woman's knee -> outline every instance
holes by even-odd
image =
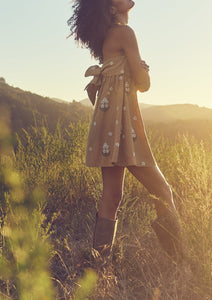
[[[169,199],[172,200],[173,196],[173,194],[171,186],[166,182],[163,186],[162,189],[162,194],[163,198]]]
[[[108,201],[117,205],[121,200],[123,194],[123,190],[125,173],[125,169],[122,167],[116,167],[110,168],[112,167],[105,167],[107,168],[102,168],[103,186],[103,197]]]
[[[155,200],[156,208],[160,209],[162,204],[163,207],[164,203],[166,207],[167,206],[172,210],[176,210],[175,204],[173,198],[173,194],[171,186],[167,183],[162,187],[162,189],[158,196],[158,200]]]
[[[123,193],[122,189],[117,189],[119,190],[103,190],[103,197],[104,201],[107,201],[108,205],[110,205],[112,207],[117,208],[119,205],[122,199]]]

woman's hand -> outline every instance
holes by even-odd
[[[141,60],[140,65],[141,63],[141,65],[145,70],[146,71],[148,72],[149,70],[149,64],[148,66],[144,60]]]

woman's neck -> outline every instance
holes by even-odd
[[[125,25],[129,24],[128,23],[128,13],[122,14],[117,13],[116,16],[116,24]]]

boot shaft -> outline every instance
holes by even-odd
[[[93,248],[99,251],[99,252],[102,256],[106,256],[110,254],[111,253],[113,244],[115,239],[117,228],[118,219],[114,220],[99,217],[98,212],[96,214],[96,219],[94,231],[93,242]]]

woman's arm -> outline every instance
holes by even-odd
[[[150,77],[148,71],[149,70],[148,66],[141,58],[140,54],[136,37],[134,32],[132,28],[127,25],[123,25],[125,26],[120,26],[119,31],[120,29],[120,35],[119,37],[122,49],[123,49],[128,60],[132,76],[134,80],[136,87],[140,92],[144,92],[148,90],[150,87]]]

